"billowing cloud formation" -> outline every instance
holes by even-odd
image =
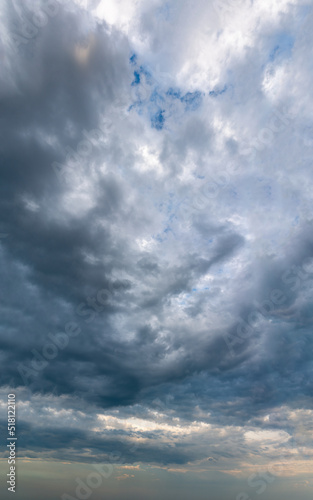
[[[301,454],[311,461],[312,445],[307,419],[311,412],[312,378],[312,297],[313,259],[311,171],[312,134],[311,89],[313,72],[308,50],[312,45],[312,7],[306,2],[212,2],[173,1],[169,2],[68,2],[17,6],[15,2],[5,2],[2,19],[1,130],[2,140],[1,225],[2,317],[1,337],[2,387],[20,388],[21,450],[27,456],[72,460],[102,460],[111,447],[121,450],[127,461],[160,464],[224,464],[225,471],[242,467],[261,445],[268,460],[280,460],[283,446],[292,455],[297,431],[308,437]],[[33,405],[42,415],[40,450],[31,438]]]

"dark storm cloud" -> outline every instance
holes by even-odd
[[[109,35],[105,25],[93,26],[89,16],[60,11],[27,47],[30,53],[28,57],[12,53],[15,63],[10,76],[16,83],[11,92],[2,97],[1,134],[3,139],[2,164],[1,206],[6,228],[10,227],[10,239],[6,248],[12,257],[28,266],[34,282],[44,289],[71,300],[82,295],[81,287],[93,280],[93,287],[98,288],[103,282],[104,268],[93,269],[82,261],[82,252],[91,250],[104,253],[109,244],[110,236],[99,237],[87,218],[79,221],[51,220],[48,213],[53,215],[58,209],[62,188],[51,166],[54,161],[64,162],[67,147],[76,149],[79,140],[83,138],[83,130],[96,129],[99,119],[99,102],[101,110],[109,108],[128,77],[127,59],[128,45],[121,35]],[[120,194],[113,180],[108,179],[98,195],[107,200],[107,206],[102,202],[102,215],[116,208]],[[87,63],[83,64],[75,58],[75,50],[79,50],[86,39],[90,46],[90,56]],[[38,204],[40,208],[38,212],[25,209],[24,198],[31,199],[33,204]]]

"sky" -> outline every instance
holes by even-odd
[[[15,499],[141,499],[248,500],[267,498],[275,500],[309,500],[313,492],[313,362],[312,351],[313,231],[312,196],[313,100],[313,6],[308,0],[31,0],[1,0],[0,26],[1,178],[0,264],[1,268],[0,339],[1,371],[0,397],[2,448],[0,458],[3,498],[11,498],[5,478],[8,471],[7,426],[7,395],[16,394],[17,478]]]

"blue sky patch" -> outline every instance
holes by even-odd
[[[140,74],[136,71],[134,71],[134,79],[131,85],[136,85],[140,83]]]
[[[199,108],[202,102],[202,94],[199,90],[194,92],[188,92],[180,99],[186,106],[186,110],[191,110],[193,111]]]
[[[151,126],[157,130],[162,130],[164,126],[165,122],[164,114],[164,110],[161,110],[159,111],[151,117]]]
[[[174,99],[177,99],[184,103],[186,107],[184,108],[187,110],[195,110],[201,105],[202,101],[203,94],[199,91],[192,92],[188,92],[184,95],[182,97],[182,92],[177,88],[172,88],[172,87],[167,90],[166,95]]]
[[[212,97],[216,97],[220,95],[221,95],[226,92],[227,88],[226,84],[222,90],[214,90],[209,92],[209,95]]]
[[[181,91],[179,89],[175,89],[171,87],[167,90],[166,95],[173,98],[180,99],[181,97]]]
[[[277,59],[282,58],[287,58],[291,56],[292,51],[294,44],[294,38],[290,35],[285,33],[281,33],[275,40],[275,44],[274,47],[271,51],[269,56],[269,60],[272,62]]]
[[[129,58],[131,64],[133,65],[137,64],[137,55],[134,53],[130,58],[130,60]]]
[[[144,114],[144,111],[148,112],[152,129],[161,130],[164,128],[166,117],[177,112],[177,108],[173,105],[173,101],[180,101],[184,106],[185,112],[194,111],[201,106],[204,94],[199,91],[187,92],[184,95],[180,89],[172,87],[166,89],[162,88],[159,82],[154,79],[150,71],[143,65],[138,66],[137,55],[133,54],[130,58],[130,64],[135,68],[133,73],[134,77],[131,86],[136,88],[136,92],[133,94],[134,102],[129,108],[129,110],[135,108],[140,115]]]

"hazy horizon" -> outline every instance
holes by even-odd
[[[3,451],[0,461],[5,499],[14,493],[7,490],[8,454],[16,458],[16,499],[135,499],[254,500],[310,500],[313,486],[312,375],[313,271],[312,158],[313,136],[312,103],[312,3],[302,0],[213,0],[36,0],[32,1],[2,0],[0,50],[1,140],[1,192],[0,259],[2,283],[1,307],[1,391],[0,398]],[[16,415],[7,423],[7,401],[10,394],[16,398]]]

